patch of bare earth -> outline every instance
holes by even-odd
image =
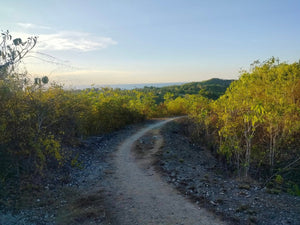
[[[108,213],[111,224],[121,225],[160,225],[171,225],[182,224],[186,225],[215,224],[225,224],[220,219],[213,214],[191,202],[168,184],[162,180],[159,174],[155,172],[153,164],[155,157],[153,157],[159,150],[162,144],[162,138],[157,129],[171,120],[166,120],[146,127],[130,137],[123,142],[116,153],[114,162],[115,168],[115,173],[110,179],[107,192],[106,203],[109,209]],[[153,138],[149,146],[143,136],[150,131]],[[130,151],[134,148],[134,151]]]

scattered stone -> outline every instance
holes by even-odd
[[[240,205],[236,210],[236,212],[243,212],[249,209],[250,206],[248,205]]]
[[[211,204],[215,206],[219,205],[215,202],[213,201],[212,201],[210,201]]]
[[[164,138],[164,146],[161,150],[162,154],[158,158],[157,168],[161,171],[165,180],[168,181],[171,176],[181,185],[174,184],[174,187],[184,194],[188,193],[188,197],[194,200],[199,207],[205,207],[217,213],[223,217],[225,221],[229,221],[229,224],[236,224],[247,225],[252,224],[271,225],[284,224],[282,225],[295,224],[300,224],[300,198],[276,191],[272,190],[272,196],[265,193],[270,192],[269,188],[261,189],[258,181],[255,183],[236,180],[228,170],[221,165],[211,153],[211,151],[190,141],[189,137],[185,137],[186,132],[181,124],[177,122],[173,122],[168,124],[163,128],[161,133]],[[172,154],[166,154],[167,149],[172,149]],[[189,193],[190,187],[198,187]],[[180,158],[184,159],[184,163],[178,162]],[[177,172],[172,174],[172,170]],[[175,129],[176,133],[171,132]],[[269,184],[270,188],[273,185]]]
[[[250,190],[250,188],[251,188],[249,184],[239,184],[238,188],[241,189]]]

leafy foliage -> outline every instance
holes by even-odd
[[[49,77],[35,78],[32,83],[26,74],[19,74],[14,71],[14,66],[36,44],[36,38],[29,38],[25,43],[20,39],[13,39],[7,32],[2,34],[0,65],[0,184],[4,184],[14,180],[20,185],[25,178],[42,177],[47,170],[60,168],[67,164],[72,165],[78,164],[72,153],[67,151],[63,146],[76,144],[78,139],[91,135],[98,135],[119,129],[129,124],[139,122],[148,118],[189,114],[194,123],[193,136],[200,141],[206,141],[214,152],[223,157],[239,176],[253,175],[263,177],[272,176],[276,185],[286,185],[289,192],[299,195],[300,160],[300,62],[291,64],[280,63],[273,58],[261,64],[257,62],[252,65],[252,70],[243,72],[238,81],[214,79],[203,82],[195,82],[182,85],[161,88],[147,87],[143,89],[127,90],[104,88],[98,89],[94,88],[83,90],[66,90],[55,84],[49,84]]]
[[[201,129],[208,128],[206,131],[207,136],[212,137],[216,147],[217,152],[227,158],[228,163],[232,165],[240,175],[248,176],[250,171],[254,175],[261,175],[266,176],[285,168],[281,173],[287,175],[291,168],[285,167],[295,160],[300,158],[300,144],[299,140],[300,130],[300,63],[286,64],[288,63],[280,63],[273,58],[261,64],[259,63],[253,64],[250,72],[243,72],[239,80],[232,83],[224,95],[217,100],[210,103],[201,110],[209,113],[204,114],[201,112],[191,111],[191,116]],[[293,168],[299,168],[298,164],[294,163]]]
[[[79,142],[76,140],[91,135],[97,135],[113,131],[121,128],[129,124],[139,122],[158,114],[157,107],[152,93],[144,93],[136,91],[131,91],[105,88],[101,89],[89,89],[80,91],[64,90],[63,87],[53,84],[46,86],[39,83],[28,83],[25,86],[22,80],[15,75],[8,79],[0,80],[0,151],[1,159],[0,177],[3,183],[12,180],[22,180],[30,175],[35,175],[34,178],[41,177],[51,168],[56,169],[68,164],[74,164],[71,152],[66,151],[64,145],[73,145]]]
[[[36,78],[31,82],[26,74],[16,73],[14,69],[17,64],[36,43],[36,38],[29,38],[25,43],[20,39],[13,39],[7,32],[2,34],[0,65],[0,163],[0,185],[16,182],[18,187],[25,179],[40,179],[51,169],[57,169],[67,165],[77,165],[71,152],[63,146],[78,144],[78,139],[91,135],[96,135],[113,131],[121,128],[128,124],[141,121],[158,113],[153,94],[134,91],[122,91],[118,89],[89,89],[81,91],[64,90],[62,86],[49,83],[48,77]]]

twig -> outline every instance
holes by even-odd
[[[273,175],[269,177],[263,185],[261,189],[263,189],[271,179],[277,175],[278,175],[279,171],[273,174]],[[282,169],[283,171],[287,169],[300,160],[300,157],[298,158],[286,166]]]

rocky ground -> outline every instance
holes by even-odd
[[[261,184],[253,180],[244,181],[235,179],[231,177],[230,173],[226,172],[223,167],[207,149],[202,146],[198,146],[191,142],[189,138],[185,136],[186,127],[186,123],[171,122],[160,131],[164,139],[164,144],[157,159],[157,168],[162,174],[166,182],[170,183],[184,195],[189,196],[191,200],[200,206],[211,210],[233,224],[263,224],[267,225],[290,224],[300,224],[300,197],[293,196],[285,193],[272,193],[272,190],[265,188],[261,188]],[[148,136],[148,143],[152,141]],[[147,140],[143,140],[145,144]]]
[[[78,153],[78,165],[65,171],[58,171],[52,175],[56,177],[49,182],[45,182],[42,188],[37,190],[23,191],[21,199],[16,199],[16,204],[13,206],[6,204],[8,200],[4,199],[0,201],[0,225],[46,225],[61,224],[65,225],[70,224],[74,225],[79,224],[95,224],[100,225],[105,223],[106,215],[103,203],[103,198],[102,187],[105,183],[104,178],[112,173],[112,153],[116,150],[118,145],[127,137],[139,130],[145,124],[131,125],[119,131],[108,134],[95,137],[91,137],[81,142],[79,146],[70,150]],[[154,121],[149,121],[146,123],[151,123]]]
[[[156,170],[162,177],[164,181],[180,191],[182,195],[188,198],[200,207],[208,209],[232,224],[300,224],[300,198],[283,193],[271,194],[269,190],[265,188],[261,189],[261,185],[253,180],[241,181],[232,178],[224,169],[205,147],[194,145],[185,134],[185,125],[177,122],[172,122],[164,126],[160,133],[164,140],[162,145],[154,157],[154,163]],[[70,224],[74,225],[81,224],[110,224],[106,202],[107,197],[108,179],[114,175],[115,169],[113,162],[117,146],[144,125],[130,126],[120,131],[111,134],[90,138],[84,141],[75,151],[79,152],[78,158],[79,166],[71,169],[69,174],[57,172],[56,176],[57,181],[46,183],[42,189],[25,193],[18,206],[13,210],[0,201],[0,225],[24,225],[30,224],[35,225]],[[157,134],[149,133],[137,141],[136,157],[142,159],[145,150],[153,148],[157,140]]]

